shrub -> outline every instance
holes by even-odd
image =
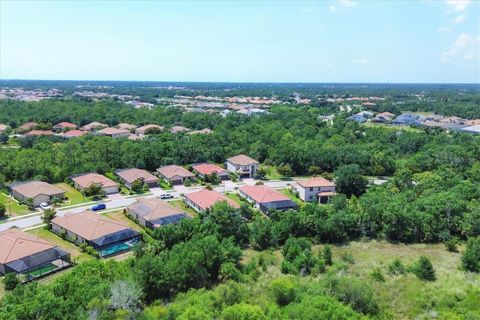
[[[341,260],[350,264],[354,264],[355,262],[354,256],[350,253],[348,252],[341,254]]]
[[[394,275],[406,274],[405,273],[405,268],[403,264],[400,260],[400,259],[397,258],[389,264],[388,267],[389,274]]]
[[[462,269],[473,272],[480,272],[480,237],[475,237],[477,238],[472,238],[468,239],[466,249],[461,258],[462,264]]]
[[[244,303],[240,303],[235,305],[226,307],[221,314],[220,319],[225,320],[262,320],[266,318],[262,310],[259,306]]]
[[[333,264],[332,253],[331,247],[329,245],[325,245],[323,249],[323,258],[325,262],[325,264],[330,266],[331,265]]]
[[[458,252],[457,247],[458,239],[455,237],[453,237],[446,241],[445,242],[445,246],[447,250],[447,251],[452,252]]]
[[[435,270],[434,269],[430,259],[429,258],[425,256],[421,256],[417,262],[412,266],[411,270],[419,279],[428,281],[432,281],[436,280]]]
[[[5,204],[1,203],[0,204],[0,218],[4,216],[6,212],[6,208]]]
[[[278,278],[274,280],[270,283],[270,291],[274,299],[279,306],[286,306],[295,299],[296,295],[294,282],[289,278],[284,277],[282,278]]]
[[[372,279],[379,282],[385,282],[385,279],[382,272],[380,268],[374,268],[371,274]]]
[[[3,279],[3,283],[5,287],[5,290],[10,291],[16,288],[20,282],[20,281],[15,273],[7,273]]]

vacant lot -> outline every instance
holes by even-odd
[[[16,216],[20,216],[29,213],[30,211],[27,206],[21,205],[15,200],[3,193],[0,193],[0,203],[4,204],[6,208],[6,215],[9,216],[15,217]]]

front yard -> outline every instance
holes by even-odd
[[[26,205],[21,205],[15,200],[3,193],[0,193],[0,203],[4,203],[6,210],[6,217],[12,217],[24,215],[31,212]]]
[[[89,197],[85,197],[82,193],[66,183],[59,183],[55,185],[66,191],[65,195],[68,199],[68,201],[62,204],[61,205],[61,206],[74,205],[92,201]]]

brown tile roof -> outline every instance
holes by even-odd
[[[140,127],[135,130],[135,133],[140,134],[146,134],[152,129],[162,130],[166,129],[162,126],[161,126],[154,124],[149,124]]]
[[[88,210],[80,213],[68,213],[64,216],[58,216],[53,219],[52,223],[57,225],[76,234],[89,241],[123,230],[130,229],[126,224],[100,215]]]
[[[129,134],[130,134],[130,132],[129,130],[113,128],[114,127],[107,127],[96,132],[99,134],[110,136],[110,135]]]
[[[55,247],[54,245],[47,241],[35,236],[15,228],[14,228],[0,232],[0,264],[4,264],[50,249]]]
[[[89,131],[95,130],[96,129],[108,127],[108,125],[102,123],[96,122],[92,122],[80,128],[80,130]]]
[[[160,174],[168,179],[178,176],[185,178],[194,177],[195,175],[191,172],[184,168],[176,165],[170,165],[168,166],[164,166],[157,169],[157,170]]]
[[[199,164],[196,164],[192,165],[192,169],[198,172],[203,175],[209,175],[215,173],[217,174],[225,172],[226,170],[219,166],[215,164],[207,163],[203,163]]]
[[[136,128],[136,126],[131,124],[125,123],[119,123],[116,127],[120,129],[122,129],[129,130],[129,131]]]
[[[259,203],[264,203],[282,201],[287,201],[291,199],[281,193],[276,191],[269,187],[264,185],[255,185],[253,186],[245,185],[241,187],[240,186],[239,190],[247,195],[255,201]]]
[[[70,130],[66,132],[61,135],[66,138],[79,137],[88,134],[88,131],[76,130]]]
[[[225,201],[232,207],[237,208],[241,207],[237,203],[218,192],[213,190],[203,189],[203,190],[191,193],[186,194],[185,197],[197,205],[203,210],[206,210],[213,206],[216,202]]]
[[[154,221],[166,217],[181,214],[185,214],[185,212],[169,204],[169,203],[158,198],[137,198],[137,201],[126,208],[134,212],[138,215],[142,217],[147,221]]]
[[[59,195],[65,193],[65,190],[57,186],[49,184],[49,183],[41,181],[28,181],[20,183],[9,186],[11,189],[19,193],[28,198],[33,198],[41,194],[48,195],[48,196]]]
[[[236,156],[228,158],[227,161],[231,162],[233,164],[244,166],[254,164],[258,164],[259,162],[250,157],[243,154],[241,154]]]
[[[47,130],[33,130],[26,133],[25,136],[50,136],[54,134],[54,132]]]
[[[171,133],[176,133],[184,131],[190,131],[190,129],[182,126],[173,126],[170,130]]]
[[[116,170],[115,172],[118,176],[124,180],[129,183],[133,183],[135,181],[139,179],[146,183],[155,182],[159,179],[147,171],[145,170],[134,168],[130,168],[132,169],[124,169]]]
[[[73,177],[72,176],[72,180],[82,188],[86,188],[93,184],[98,184],[103,186],[101,187],[114,187],[119,185],[115,182],[104,176],[100,174],[94,173],[88,173],[86,174],[81,175]]]
[[[17,128],[18,131],[26,131],[34,129],[38,124],[39,123],[33,122],[29,122],[27,123],[26,123]]]
[[[300,186],[305,188],[310,187],[334,187],[335,185],[334,183],[322,177],[315,177],[310,179],[302,180],[297,180],[296,183]]]
[[[77,127],[78,126],[74,124],[69,122],[61,122],[57,124],[52,128],[58,129],[62,129],[69,128],[76,129]]]

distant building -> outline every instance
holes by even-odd
[[[166,181],[173,185],[186,183],[185,182],[188,180],[192,180],[195,178],[195,174],[182,167],[175,165],[167,165],[169,166],[164,166],[157,169],[157,171],[160,177]]]
[[[384,112],[377,114],[372,120],[372,122],[377,123],[386,123],[390,122],[394,119],[395,115],[395,114],[388,112]]]
[[[241,196],[251,203],[254,203],[256,208],[267,214],[271,210],[285,210],[292,209],[297,207],[296,203],[292,201],[289,197],[267,186],[263,185],[256,185],[252,186],[248,185],[245,185],[240,187],[238,191],[240,196]]]
[[[347,120],[353,121],[359,123],[365,123],[367,120],[367,118],[361,115],[355,114],[356,115],[352,115],[348,117],[347,116]]]
[[[62,135],[61,136],[67,139],[78,137],[80,137],[88,134],[89,133],[88,131],[76,130],[69,130],[69,131],[62,133]]]
[[[88,124],[81,127],[80,130],[85,131],[93,131],[108,127],[108,125],[102,123],[96,122],[92,122]]]
[[[99,135],[101,135],[108,136],[114,138],[127,137],[131,135],[130,131],[129,130],[113,128],[112,127],[108,127],[95,132]]]
[[[51,203],[56,200],[62,200],[65,196],[65,190],[57,186],[41,181],[28,181],[24,182],[14,183],[9,186],[12,196],[19,201],[25,202],[28,199],[32,199],[34,207],[40,206],[41,203]]]
[[[82,191],[86,189],[92,185],[97,185],[101,186],[103,191],[107,194],[117,193],[119,191],[119,187],[117,183],[106,177],[100,174],[96,173],[85,173],[87,174],[82,174],[71,177],[72,182],[73,181],[74,185],[78,190]]]
[[[243,154],[241,154],[227,159],[226,163],[226,167],[228,171],[238,174],[241,176],[253,177],[255,176],[259,166],[259,162]]]
[[[119,123],[116,127],[116,128],[126,130],[131,131],[135,129],[137,128],[135,127],[137,126],[126,123]]]
[[[196,130],[188,132],[188,134],[209,134],[213,132],[211,129],[207,128],[199,130]]]
[[[127,188],[131,189],[133,183],[138,180],[145,184],[149,187],[158,187],[158,178],[147,171],[141,169],[133,168],[131,169],[121,169],[115,170],[115,174],[122,180],[124,184]]]
[[[91,246],[98,251],[101,257],[110,256],[122,252],[130,250],[134,245],[141,240],[141,233],[132,229],[125,224],[90,211],[85,211],[80,213],[68,213],[64,216],[57,216],[51,222],[52,231],[58,234],[65,233],[70,240],[78,244],[85,243]]]
[[[407,113],[403,113],[395,118],[392,122],[392,124],[397,125],[410,125],[417,126],[421,124],[421,119],[419,115],[415,114]]]
[[[326,203],[329,201],[330,197],[336,194],[336,188],[334,183],[322,177],[315,177],[309,179],[296,181],[296,183],[292,185],[292,189],[293,189],[297,192],[300,199],[306,202],[313,202]]]
[[[16,127],[16,132],[21,133],[25,133],[34,129],[38,126],[38,123],[34,122],[29,122],[22,125],[17,128]]]
[[[32,130],[24,134],[24,137],[41,136],[51,136],[55,133],[49,130]]]
[[[140,127],[135,130],[135,133],[138,135],[143,135],[147,134],[151,132],[156,132],[163,131],[165,128],[162,126],[161,126],[154,124],[149,124]]]
[[[181,132],[186,132],[190,131],[190,129],[182,126],[173,126],[170,130],[171,133],[175,134]]]
[[[61,122],[52,127],[54,130],[63,131],[71,130],[76,129],[77,129],[77,125],[69,122]]]
[[[228,171],[219,166],[215,164],[209,163],[198,163],[200,164],[196,164],[192,165],[192,169],[194,173],[195,173],[199,176],[204,179],[209,175],[216,174],[220,179],[225,180],[229,178],[229,174]]]
[[[190,218],[184,211],[169,204],[169,203],[158,198],[145,198],[137,198],[136,202],[128,206],[126,210],[127,214],[141,226],[150,228],[152,229],[170,224],[175,224],[186,218]]]

